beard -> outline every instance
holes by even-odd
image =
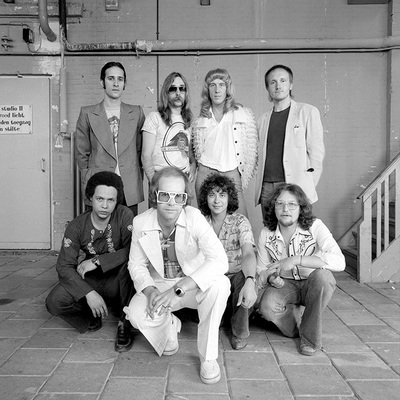
[[[295,221],[292,219],[287,219],[281,220],[283,219],[278,219],[278,223],[283,227],[289,227],[295,225],[297,225],[297,221]]]

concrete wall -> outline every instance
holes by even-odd
[[[109,60],[119,60],[127,68],[128,84],[123,98],[125,102],[143,105],[146,114],[156,108],[159,89],[166,75],[175,70],[183,73],[189,80],[194,114],[199,114],[200,92],[204,77],[208,70],[218,66],[227,68],[235,83],[237,100],[252,109],[257,118],[270,107],[264,86],[264,73],[272,64],[281,63],[289,65],[294,71],[294,94],[297,101],[311,103],[320,109],[325,133],[326,155],[323,174],[318,189],[320,199],[315,206],[315,213],[323,219],[338,239],[360,217],[361,206],[355,198],[399,150],[399,116],[395,111],[400,105],[399,50],[386,51],[344,52],[310,51],[306,52],[270,51],[259,51],[237,54],[226,54],[223,50],[213,52],[158,54],[137,55],[127,52],[89,53],[65,53],[64,60],[67,70],[67,87],[69,131],[74,130],[80,107],[101,101],[103,93],[98,80],[101,66]],[[278,39],[370,39],[386,37],[391,29],[398,36],[399,6],[390,4],[348,6],[346,0],[306,0],[295,2],[288,0],[253,1],[231,0],[211,0],[211,6],[201,7],[198,0],[140,0],[134,1],[120,0],[120,12],[105,12],[103,0],[84,0],[81,11],[67,18],[67,34],[69,43],[125,42],[140,39],[151,41],[160,40],[232,39],[232,51],[238,39],[263,38],[266,43]],[[58,248],[65,224],[73,217],[72,185],[69,142],[65,141],[62,151],[53,151],[54,248]],[[26,57],[13,55],[0,49],[0,73],[49,71],[53,76],[53,134],[58,132],[57,90],[61,60],[57,53]],[[245,195],[250,217],[257,235],[261,228],[261,209],[253,207],[254,181]],[[14,51],[27,52],[19,39]],[[0,37],[8,27],[0,25]],[[0,23],[16,18],[0,18]],[[392,96],[388,98],[389,84],[392,89]],[[146,204],[142,203],[141,210],[146,209]],[[394,22],[388,17],[393,14]]]

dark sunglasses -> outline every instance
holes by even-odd
[[[179,90],[181,92],[185,92],[187,91],[186,86],[178,86],[180,87],[174,86],[170,86],[170,88],[168,90],[169,93],[175,93]]]

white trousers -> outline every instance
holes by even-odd
[[[187,292],[173,308],[172,311],[176,311],[182,308],[188,308],[197,309],[199,314],[199,320],[197,340],[198,350],[201,357],[206,360],[214,360],[218,358],[219,327],[230,293],[230,280],[224,275],[215,278],[210,284],[209,288],[204,292],[199,289]],[[156,313],[153,320],[147,313],[148,301],[147,297],[142,292],[134,295],[130,302],[129,306],[124,308],[127,318],[135,329],[139,329],[160,356],[162,355],[173,328],[172,321],[172,317],[170,313],[165,313],[160,316]],[[171,279],[155,282],[157,288],[162,292],[166,291],[177,283],[181,278],[176,279]]]

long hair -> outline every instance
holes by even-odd
[[[238,109],[239,104],[235,102],[234,95],[234,85],[230,76],[227,70],[221,68],[217,68],[209,71],[206,76],[205,79],[201,95],[202,100],[201,105],[200,116],[208,118],[211,118],[210,108],[212,104],[209,94],[209,85],[213,80],[217,79],[221,79],[225,83],[226,87],[226,97],[223,111],[225,115],[229,111]]]
[[[159,189],[159,183],[162,178],[177,177],[181,177],[184,181],[185,185],[185,193],[187,193],[187,200],[186,205],[190,205],[192,197],[188,176],[181,170],[175,167],[166,167],[155,172],[152,178],[149,190],[149,202],[151,207],[157,208],[157,197],[156,193]]]
[[[184,83],[186,90],[185,100],[181,111],[181,115],[185,125],[185,129],[189,128],[193,119],[193,114],[190,108],[190,95],[189,86],[187,81],[185,77],[181,74],[177,72],[172,72],[165,79],[161,89],[160,95],[160,99],[158,107],[158,111],[160,114],[162,119],[168,127],[172,122],[171,114],[172,114],[169,104],[169,89],[174,81],[177,77],[181,78]]]
[[[288,192],[295,196],[300,208],[298,223],[301,228],[306,230],[311,227],[316,217],[312,214],[312,206],[306,195],[299,185],[292,184],[282,184],[276,188],[272,194],[270,195],[264,208],[264,226],[268,227],[269,230],[274,231],[276,230],[278,222],[275,212],[275,202],[282,192]]]
[[[208,176],[203,182],[200,188],[198,199],[198,207],[204,216],[211,215],[211,211],[208,205],[207,199],[209,194],[214,190],[215,190],[227,193],[228,199],[227,213],[231,214],[237,210],[239,206],[238,195],[236,187],[234,182],[231,178],[221,175],[217,173],[213,173]]]
[[[95,192],[96,187],[102,185],[110,187],[114,187],[117,191],[117,204],[122,204],[124,199],[123,184],[121,177],[115,173],[110,171],[102,171],[94,174],[89,180],[86,186],[85,193],[88,200],[92,198]]]

